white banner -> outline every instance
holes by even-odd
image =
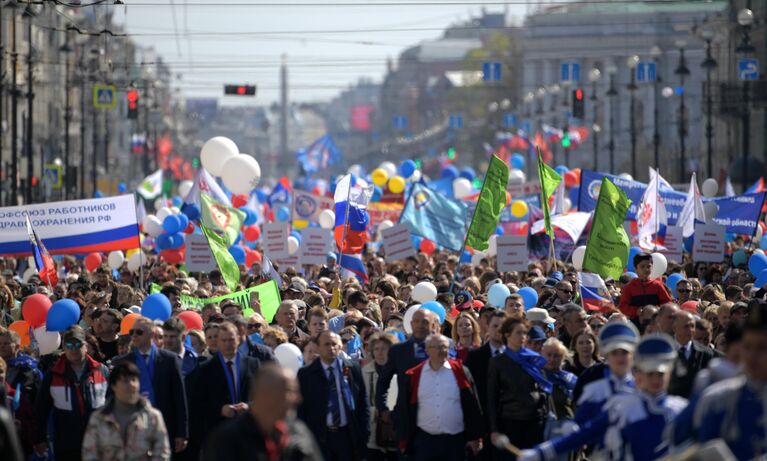
[[[287,236],[288,238],[288,227],[287,223],[278,222],[263,224],[264,250],[267,257],[275,261],[288,257]]]
[[[301,230],[301,265],[321,265],[326,264],[328,253],[332,250],[333,237],[330,229],[314,228],[305,228]]]
[[[209,272],[218,268],[217,264],[205,236],[200,234],[187,234],[185,240],[186,247],[185,252],[186,256],[185,263],[186,267],[189,272]]]
[[[381,233],[387,261],[394,261],[408,258],[417,254],[413,246],[409,225],[402,223],[383,230]]]
[[[668,261],[682,262],[682,257],[684,245],[683,240],[683,228],[678,226],[668,226],[666,229],[666,233],[664,243],[666,250],[660,252],[665,255]]]
[[[716,224],[695,224],[695,238],[692,257],[695,262],[722,262],[724,259],[725,235],[726,227]]]
[[[496,242],[497,254],[496,259],[497,269],[499,272],[522,271],[527,271],[529,262],[529,253],[527,245],[527,236],[507,235],[498,235]]]
[[[552,216],[551,220],[552,226],[566,232],[573,242],[577,242],[589,221],[591,213],[583,212],[573,212],[575,213],[570,213]],[[543,231],[545,225],[544,220],[539,220],[534,223],[530,233],[535,234]]]

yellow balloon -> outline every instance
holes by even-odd
[[[405,186],[405,179],[400,176],[394,176],[389,180],[388,185],[389,191],[395,194],[403,193]]]
[[[388,173],[384,169],[380,168],[376,168],[371,175],[372,180],[375,185],[382,187],[387,183],[388,179]]]
[[[135,249],[130,249],[126,251],[125,256],[126,261],[134,254],[141,250],[137,249],[139,248],[133,248]]]
[[[527,215],[528,211],[528,205],[523,201],[519,200],[513,202],[511,206],[511,212],[513,216],[517,218],[521,218]]]
[[[309,221],[305,220],[294,220],[292,224],[293,224],[293,229],[299,230],[305,228],[309,225]]]

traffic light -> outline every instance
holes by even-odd
[[[572,97],[572,113],[573,117],[581,119],[585,119],[585,114],[584,103],[585,105],[584,97],[584,93],[581,88],[577,88],[573,90]]]
[[[571,141],[569,136],[569,132],[567,128],[565,128],[561,141],[561,144],[564,149],[567,149],[571,147]]]
[[[454,160],[456,157],[456,152],[455,148],[452,147],[448,149],[447,154],[447,155],[450,160]]]
[[[128,106],[127,119],[138,119],[139,96],[138,91],[134,89],[132,89],[127,92],[127,100]]]
[[[249,96],[255,96],[256,92],[256,85],[224,85],[224,95]]]

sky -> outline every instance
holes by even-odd
[[[289,68],[290,100],[300,102],[328,100],[364,76],[380,83],[385,72],[387,58],[395,59],[402,50],[425,40],[437,38],[448,25],[480,14],[483,4],[473,2],[426,4],[437,0],[289,0],[279,2],[271,0],[126,0],[127,7],[116,7],[115,21],[125,23],[127,31],[139,45],[153,47],[181,78],[172,83],[187,97],[222,97],[224,83],[257,84],[256,105],[268,105],[279,99],[279,68],[282,54],[286,56]],[[512,0],[516,5],[508,5],[508,16],[522,18],[527,8],[521,0]],[[251,99],[230,96],[220,99],[223,104],[254,104]],[[505,5],[498,1],[486,6],[488,11],[503,11]],[[372,3],[402,1],[408,4],[380,6]],[[338,5],[352,1],[355,5]]]

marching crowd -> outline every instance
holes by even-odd
[[[81,308],[81,320],[61,334],[61,348],[44,356],[33,345],[24,347],[18,333],[4,327],[0,332],[0,391],[2,395],[0,449],[4,459],[103,460],[465,460],[572,460],[583,459],[650,460],[672,455],[680,459],[755,459],[767,454],[767,293],[745,268],[719,264],[669,263],[665,276],[682,275],[672,293],[661,279],[651,279],[652,257],[642,252],[634,257],[635,273],[606,281],[614,305],[596,311],[584,309],[577,271],[560,261],[533,263],[526,273],[497,273],[491,257],[475,265],[462,264],[450,253],[438,251],[394,262],[375,254],[364,255],[370,282],[343,275],[332,257],[323,267],[280,268],[281,302],[271,324],[263,317],[258,296],[245,307],[229,299],[202,307],[203,329],[191,331],[180,318],[183,294],[205,299],[229,293],[218,272],[190,274],[156,259],[140,275],[124,268],[114,275],[105,265],[89,273],[69,257],[60,264],[61,283],[49,288],[34,276],[25,283],[17,275],[17,259],[0,260],[3,327],[20,318],[20,304],[35,293],[75,300]],[[158,284],[174,309],[171,318],[163,322],[140,318],[122,335],[123,317],[138,312],[150,283]],[[444,312],[412,308],[414,287],[425,280],[433,284]],[[275,357],[274,349],[285,342],[297,345],[303,354],[303,365],[296,373]],[[241,269],[241,289],[270,280],[259,262]],[[512,293],[499,306],[489,302],[487,290],[500,282]],[[537,306],[526,309],[518,290],[529,286],[538,293]]]

